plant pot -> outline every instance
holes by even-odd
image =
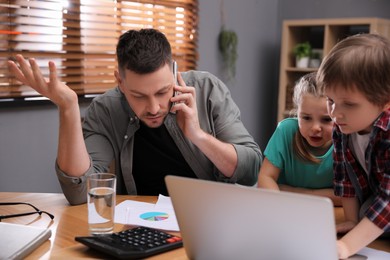
[[[309,67],[312,68],[319,68],[321,61],[320,59],[310,59],[309,63]]]
[[[310,58],[308,57],[302,57],[300,58],[296,57],[296,67],[299,68],[308,68],[309,66],[309,62]]]

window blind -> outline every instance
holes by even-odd
[[[135,1],[105,0],[9,0],[0,4],[0,98],[21,98],[39,96],[32,88],[23,85],[11,76],[8,70],[7,61],[19,53],[27,58],[32,57],[36,59],[45,77],[49,76],[48,60],[56,62],[59,78],[80,95],[103,93],[107,89],[116,86],[114,71],[117,67],[115,53],[116,45],[120,35],[129,29],[152,28],[158,29],[166,35],[172,47],[173,57],[177,62],[181,71],[195,69],[197,64],[197,40],[198,8],[197,0],[139,0]]]

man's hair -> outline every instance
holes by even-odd
[[[303,95],[309,94],[315,97],[322,97],[322,94],[318,90],[316,82],[316,72],[312,72],[302,76],[296,84],[294,88],[293,98],[294,108],[290,113],[292,115],[297,116],[297,111],[298,107],[301,102]],[[298,158],[303,159],[301,160],[314,163],[318,163],[321,161],[309,152],[308,145],[309,145],[305,139],[302,135],[299,130],[295,134],[293,141],[293,148]]]
[[[380,106],[384,106],[390,99],[390,41],[384,37],[374,34],[360,34],[348,37],[336,44],[321,64],[317,74],[317,83],[322,90],[340,87],[350,90],[357,90],[363,94],[371,103]]]
[[[119,72],[124,76],[124,71],[127,69],[139,74],[147,74],[156,71],[166,64],[172,64],[172,56],[170,43],[163,33],[155,29],[141,29],[139,30],[130,30],[121,35],[117,45],[116,52]]]

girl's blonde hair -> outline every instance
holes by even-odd
[[[318,89],[316,82],[316,72],[312,72],[301,77],[297,84],[295,85],[294,89],[293,98],[292,96],[294,107],[290,114],[296,117],[297,113],[298,107],[301,103],[303,95],[309,94],[315,97],[324,97]],[[295,134],[293,141],[293,148],[296,155],[302,160],[314,163],[318,163],[321,161],[311,153],[308,148],[308,144],[306,140],[302,135],[299,130]]]

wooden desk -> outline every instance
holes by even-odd
[[[4,222],[21,224],[33,226],[48,227],[52,230],[52,237],[43,244],[25,259],[63,259],[67,258],[71,259],[102,258],[98,253],[79,243],[74,240],[74,236],[83,236],[88,235],[87,214],[87,205],[70,206],[63,194],[49,193],[28,193],[0,192],[0,202],[27,202],[32,204],[41,210],[47,211],[55,216],[53,221],[44,213],[40,218],[38,214],[34,215],[1,220]],[[188,259],[183,248],[179,248],[169,252],[152,257],[149,259]],[[157,197],[151,196],[130,196],[118,195],[116,203],[119,203],[128,199],[145,202],[154,203],[157,201]],[[0,209],[0,214],[8,214],[12,206],[2,206]],[[27,207],[15,206],[11,211],[15,213],[22,208],[23,212],[27,210],[32,211]],[[125,226],[121,224],[115,224],[114,232],[121,231]],[[180,234],[177,232],[172,232],[172,234]]]
[[[74,236],[81,236],[88,235],[87,214],[87,208],[86,204],[75,206],[70,206],[62,194],[46,193],[26,193],[0,192],[0,202],[27,202],[32,204],[42,210],[48,211],[56,217],[52,222],[49,217],[43,214],[41,217],[35,215],[6,219],[2,222],[23,224],[33,226],[50,227],[53,236],[25,259],[56,259],[65,258],[74,259],[101,258],[102,256],[74,240]],[[152,257],[149,259],[167,259],[188,260],[183,247],[169,252]],[[139,196],[117,195],[117,203],[130,199],[143,202],[156,203],[157,197],[152,196]],[[370,244],[369,247],[390,252],[390,244],[388,239],[378,239]],[[335,208],[335,213],[336,223],[343,221],[343,212],[342,208]],[[0,214],[7,214],[11,206],[6,206],[0,207]],[[121,224],[115,224],[114,232],[122,230],[125,226]],[[21,208],[17,206],[11,211],[14,213]],[[172,232],[174,235],[179,233]]]

